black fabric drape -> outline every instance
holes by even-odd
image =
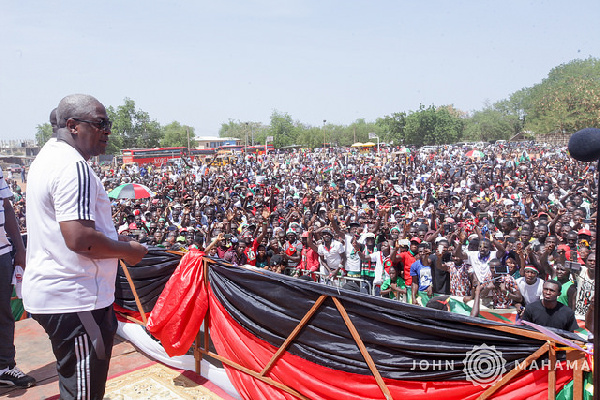
[[[506,370],[513,369],[516,360],[520,362],[539,348],[545,342],[491,329],[496,322],[420,307],[300,280],[262,270],[256,271],[212,263],[209,270],[210,285],[214,294],[237,322],[259,338],[279,347],[321,294],[337,297],[342,303],[382,376],[387,378],[406,380],[465,380],[463,368],[466,354],[482,344],[494,347],[506,361]],[[371,373],[333,302],[329,297],[289,347],[289,352],[313,362],[333,369],[362,374]],[[423,370],[415,366],[424,365],[426,360],[430,368]],[[447,362],[453,364],[453,368],[439,367],[440,361],[444,367]]]

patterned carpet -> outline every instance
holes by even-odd
[[[155,400],[168,400],[186,399],[207,400],[230,399],[232,398],[207,380],[189,371],[181,371],[170,368],[158,363],[151,365],[110,379],[106,385],[105,400],[136,400],[140,399]]]

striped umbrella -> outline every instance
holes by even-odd
[[[119,186],[115,188],[107,194],[109,197],[115,199],[138,199],[151,197],[154,195],[149,188],[145,186],[140,184],[131,183],[127,183]]]
[[[470,158],[474,159],[475,158],[484,158],[485,156],[485,155],[482,151],[478,150],[469,150],[465,155]]]

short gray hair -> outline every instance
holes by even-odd
[[[85,114],[91,111],[91,110],[99,101],[92,96],[84,94],[73,94],[65,97],[61,100],[57,108],[56,115],[57,113],[57,123],[59,128],[65,128],[67,120],[70,118],[78,118],[85,117]]]

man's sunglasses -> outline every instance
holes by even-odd
[[[92,121],[76,118],[70,118],[72,119],[79,122],[84,122],[94,126],[98,129],[103,131],[106,132],[111,132],[112,125],[112,121],[108,119],[101,119],[98,121]]]

